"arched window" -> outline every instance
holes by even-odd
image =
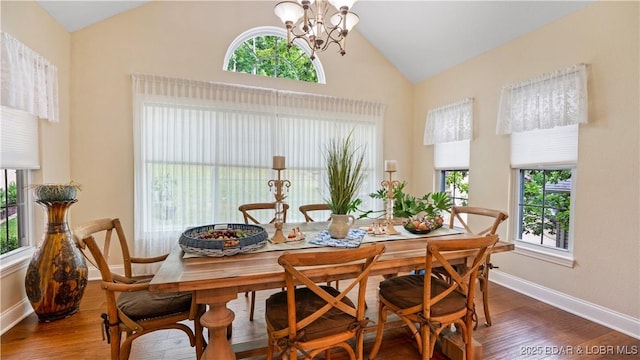
[[[313,60],[310,59],[311,50],[305,42],[294,42],[294,46],[287,48],[286,30],[276,27],[258,27],[249,30],[238,36],[230,45],[224,58],[223,70],[271,77],[286,78],[295,80],[322,83],[326,83],[324,71],[322,65],[317,57]]]

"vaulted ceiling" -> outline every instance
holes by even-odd
[[[412,82],[416,83],[505,43],[590,5],[594,1],[519,1],[391,1],[359,0],[352,9],[360,16],[360,22],[355,29],[367,39]],[[148,1],[59,1],[39,0],[38,3],[69,31],[72,32],[143,4]]]

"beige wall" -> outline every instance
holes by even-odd
[[[640,318],[640,260],[639,224],[639,108],[639,2],[603,2],[598,3],[418,84],[414,96],[414,129],[423,129],[427,109],[466,97],[474,97],[474,138],[471,144],[470,171],[470,204],[486,206],[513,211],[509,157],[510,144],[509,137],[496,135],[495,130],[500,90],[502,86],[583,61],[591,65],[589,80],[589,123],[579,128],[579,159],[576,179],[577,195],[575,201],[575,267],[569,268],[514,253],[495,255],[495,262],[501,271],[517,277],[636,318]],[[432,148],[421,144],[421,132],[417,130],[413,140],[414,165],[432,169]],[[424,178],[414,175],[413,180],[420,183],[420,190],[429,191],[433,186],[431,171]],[[500,235],[512,239],[513,225]]]
[[[70,149],[70,99],[69,94],[71,66],[71,38],[70,34],[33,1],[1,1],[1,30],[8,33],[55,64],[58,70],[60,109],[60,123],[53,123],[43,120],[39,120],[40,152],[41,169],[33,172],[32,182],[37,183],[65,183],[70,181],[70,171],[71,165],[69,157]],[[4,313],[8,309],[26,300],[24,289],[24,277],[26,270],[26,264],[21,264],[8,271],[2,270],[2,290],[0,298],[0,313]],[[39,240],[43,232],[44,216],[43,210],[34,204],[33,209],[35,230],[33,236],[35,240]]]
[[[257,26],[282,26],[272,12],[273,2],[152,2],[126,13],[72,34],[72,116],[74,120],[71,141],[72,152],[71,159],[73,178],[84,186],[73,220],[83,221],[99,217],[121,217],[128,234],[133,233],[133,147],[130,73],[136,72],[291,90],[382,102],[386,104],[385,128],[405,132],[412,115],[411,101],[412,85],[374,48],[356,32],[349,35],[347,54],[343,57],[331,51],[319,55],[328,78],[326,85],[260,77],[222,71],[224,55],[230,43],[244,31]],[[397,158],[410,158],[410,148],[406,146],[393,146],[388,140],[384,149],[386,156]]]

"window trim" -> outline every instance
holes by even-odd
[[[261,36],[278,36],[287,39],[287,32],[282,28],[271,26],[260,26],[247,30],[234,39],[229,46],[225,54],[223,64],[222,71],[228,71],[228,65],[229,61],[238,47],[242,45],[246,41],[254,37]],[[318,80],[317,84],[326,84],[326,77],[324,69],[317,54],[316,55],[315,59],[311,60],[316,72]],[[310,47],[306,42],[299,39],[294,40],[294,44],[300,48],[310,57],[312,52]]]
[[[34,253],[37,242],[34,236],[34,227],[33,206],[28,205],[26,207],[26,213],[27,221],[25,238],[28,243],[16,249],[0,255],[0,278],[3,278],[21,269],[26,266]],[[31,191],[25,191],[26,197],[26,204],[33,204],[33,196]],[[27,184],[31,184],[31,171],[25,169],[25,180]]]
[[[512,182],[512,191],[511,214],[519,214],[520,170],[526,168],[536,168],[542,170],[550,170],[571,169],[572,173],[571,176],[572,182],[570,199],[571,203],[569,227],[569,242],[568,249],[562,249],[526,242],[520,239],[518,233],[521,220],[519,215],[511,217],[511,234],[515,247],[514,252],[520,254],[548,262],[572,268],[575,263],[574,253],[575,235],[574,227],[575,217],[575,205],[577,171],[576,166],[567,164],[563,166],[559,165],[547,166],[530,167],[525,166],[516,168],[512,168],[512,178],[517,180]]]

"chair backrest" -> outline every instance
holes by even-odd
[[[475,287],[479,269],[484,263],[492,248],[498,242],[498,236],[494,234],[465,239],[457,239],[429,240],[426,251],[425,268],[425,274],[430,274],[436,266],[440,272],[445,272],[450,281],[441,281],[438,277],[430,276],[431,281],[424,281],[424,291],[423,312],[428,318],[432,308],[454,291],[459,291],[466,296],[467,306],[466,310],[473,311]],[[467,251],[469,254],[466,267],[461,267],[449,261],[445,253],[451,251]],[[431,298],[432,288],[436,280],[441,288],[437,290],[437,295]]]
[[[131,259],[126,237],[119,219],[104,218],[88,222],[73,229],[73,235],[76,243],[84,253],[84,249],[88,248],[93,258],[94,264],[101,272],[102,280],[106,282],[113,282],[114,279],[120,282],[125,282],[129,283],[133,281]],[[122,253],[124,269],[124,278],[120,275],[112,273],[108,263],[112,237],[115,232]],[[95,237],[100,236],[104,237],[102,250]],[[87,257],[90,262],[92,261]]]
[[[272,210],[275,215],[275,203],[247,203],[239,206],[238,210],[242,213],[244,220],[245,224],[249,224],[250,221],[256,224],[260,224],[260,222],[255,216],[255,212],[253,215],[249,212],[255,211],[266,210]],[[283,203],[283,222],[287,223],[286,222],[286,218],[289,207],[288,203]],[[275,217],[274,216],[268,223],[275,223]]]
[[[309,212],[316,211],[330,211],[329,205],[325,203],[321,203],[317,204],[310,204],[302,205],[299,207],[299,211],[303,214],[304,217],[306,222],[314,222],[314,220],[309,214]]]
[[[466,232],[478,235],[495,234],[500,224],[508,218],[508,214],[500,210],[497,210],[479,207],[463,206],[453,206],[451,209],[450,223],[448,227],[453,228],[456,220],[463,226]],[[468,224],[471,219],[467,216],[466,221],[461,214],[473,215],[486,218],[490,221],[490,222],[486,228],[483,227],[482,230],[472,230]],[[487,221],[484,222],[485,223],[475,227],[478,228],[487,225]],[[480,219],[477,223],[484,223]]]
[[[328,251],[318,251],[302,253],[285,253],[279,257],[278,262],[284,268],[287,290],[287,302],[289,318],[288,331],[289,337],[293,339],[299,331],[318,319],[331,310],[335,308],[355,318],[355,325],[364,325],[365,301],[366,287],[370,271],[384,251],[384,244],[377,243],[369,246],[363,246],[359,248]],[[318,296],[325,300],[327,304],[319,310],[301,320],[296,318],[295,300],[296,286],[306,286],[306,287]],[[354,277],[347,286],[341,286],[342,290],[334,297],[317,284],[335,279],[330,278],[332,269],[340,265],[348,266],[354,269],[350,272]],[[358,298],[354,308],[341,300],[358,284]]]

